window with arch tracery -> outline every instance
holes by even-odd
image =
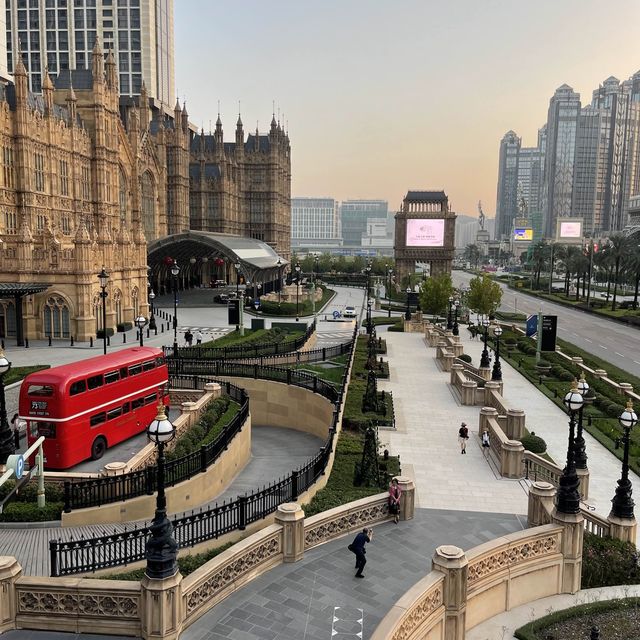
[[[95,326],[96,332],[102,328],[102,299],[99,294],[95,294],[93,300],[92,304],[94,319],[95,317]]]
[[[138,317],[139,313],[139,291],[137,287],[134,287],[131,294],[132,298],[132,304],[134,312],[134,319]]]
[[[113,295],[113,302],[115,310],[116,320],[116,324],[120,324],[123,323],[122,310],[122,294],[120,290],[116,290]]]
[[[119,201],[120,219],[122,226],[127,226],[128,195],[126,174],[125,176],[124,172],[120,166],[119,175]]]
[[[50,296],[45,303],[43,311],[43,326],[45,336],[53,338],[70,338],[70,317],[69,308],[66,301],[60,296]]]
[[[146,239],[151,242],[155,237],[155,186],[150,172],[146,171],[141,178],[141,203],[143,228]]]
[[[17,333],[16,330],[16,314],[15,303],[11,300],[0,300],[0,338],[15,337]]]

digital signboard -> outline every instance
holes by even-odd
[[[571,221],[560,221],[559,224],[559,235],[558,233],[560,239],[577,239],[581,238],[582,234],[582,220],[573,220]]]
[[[533,228],[514,228],[514,241],[533,241]]]
[[[444,240],[445,222],[443,218],[425,219],[418,219],[408,218],[406,222],[406,247],[444,247]]]

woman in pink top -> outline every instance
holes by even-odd
[[[389,487],[389,513],[394,515],[394,522],[397,524],[399,520],[401,490],[398,484],[397,479],[393,478]]]

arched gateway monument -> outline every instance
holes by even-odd
[[[431,275],[451,272],[455,246],[455,223],[456,215],[449,208],[448,198],[444,191],[408,191],[403,201],[402,208],[395,216],[395,244],[394,251],[397,273],[400,278],[414,271],[416,262],[429,262]]]

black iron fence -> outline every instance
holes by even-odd
[[[64,483],[64,511],[68,513],[75,509],[94,507],[126,500],[145,495],[151,495],[157,490],[157,467],[153,465],[139,470],[115,476],[88,479]],[[225,393],[233,400],[240,404],[239,411],[215,440],[201,447],[198,451],[167,462],[165,469],[165,484],[170,487],[204,471],[213,464],[235,436],[241,429],[249,413],[249,398],[244,390],[228,382],[221,382]],[[211,378],[210,382],[219,382]]]
[[[290,475],[248,495],[240,496],[234,501],[196,512],[173,520],[175,538],[180,548],[191,547],[203,541],[215,539],[233,530],[244,530],[247,525],[262,519],[275,511],[280,504],[297,500],[298,496],[314,484],[324,473],[335,444],[338,414],[343,400],[343,389],[346,383],[346,372],[340,389],[303,372],[258,366],[224,363],[230,372],[221,375],[241,375],[240,371],[248,371],[253,378],[255,373],[269,380],[274,379],[311,389],[327,398],[334,404],[333,416],[327,439],[317,453],[301,467],[292,471]],[[93,538],[64,541],[52,539],[49,543],[51,576],[63,576],[129,564],[145,559],[146,541],[150,533],[148,526],[143,526]],[[212,378],[195,375],[174,379],[193,388],[203,388]]]
[[[201,360],[238,359],[252,358],[290,353],[303,347],[316,330],[316,321],[314,320],[307,328],[303,334],[296,338],[279,343],[262,343],[233,345],[226,347],[206,347],[202,346],[178,347],[177,354],[174,354],[173,346],[164,346],[163,350],[168,362],[176,358],[197,359]]]

